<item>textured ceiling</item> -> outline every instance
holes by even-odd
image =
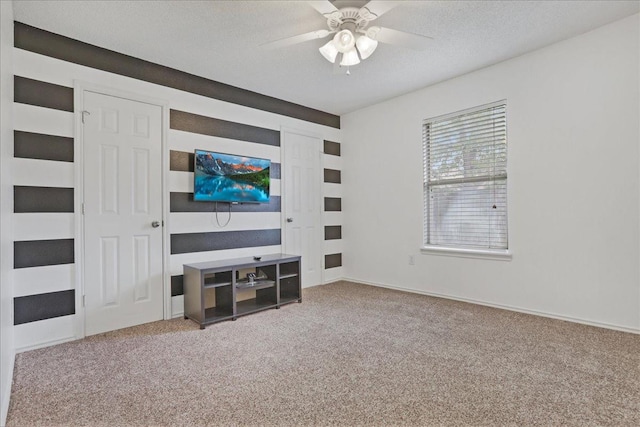
[[[304,1],[103,1],[92,0],[52,1],[14,0],[14,14],[17,21],[113,50],[225,83],[339,115],[517,56],[637,13],[640,9],[640,1],[397,1],[399,5],[374,21],[376,25],[433,37],[429,48],[421,52],[382,43],[371,57],[351,69],[351,75],[333,75],[333,67],[317,51],[325,40],[315,40],[275,50],[260,48],[263,43],[327,27],[326,20]]]

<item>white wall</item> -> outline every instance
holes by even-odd
[[[13,310],[13,285],[12,281],[13,265],[13,242],[11,222],[13,207],[11,169],[11,162],[13,155],[13,127],[12,123],[13,87],[12,55],[13,47],[13,6],[11,1],[0,1],[0,142],[0,406],[0,426],[5,424],[9,401],[13,371],[14,359]]]
[[[639,236],[639,142],[640,138],[639,83],[639,14],[585,34],[496,65],[343,116],[344,200],[345,276],[350,279],[529,311],[598,325],[640,332]],[[513,260],[508,262],[419,254],[422,238],[422,153],[421,124],[424,119],[469,108],[506,98],[508,122],[509,237]],[[415,267],[408,265],[409,254],[416,257]]]

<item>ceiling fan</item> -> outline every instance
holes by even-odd
[[[336,67],[346,67],[349,75],[348,67],[359,64],[363,60],[369,57],[376,49],[379,42],[405,47],[416,50],[424,50],[433,38],[378,26],[369,26],[370,22],[402,3],[397,1],[389,1],[373,0],[366,2],[361,1],[320,0],[306,2],[326,18],[328,29],[322,29],[270,42],[261,46],[271,48],[278,48],[317,39],[322,39],[332,35],[332,39],[319,48],[321,55]]]

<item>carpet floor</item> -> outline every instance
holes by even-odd
[[[293,304],[200,329],[195,323],[181,319],[151,323],[17,355],[7,426],[260,426],[503,425],[640,426],[640,336],[464,303],[345,282],[304,289],[302,304]]]

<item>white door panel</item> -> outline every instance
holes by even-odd
[[[322,235],[321,208],[320,179],[321,175],[320,164],[320,154],[321,140],[316,138],[291,132],[283,132],[283,148],[284,154],[283,171],[284,191],[283,198],[285,218],[285,228],[284,251],[289,254],[302,255],[302,286],[310,286],[322,283],[322,250]]]
[[[85,326],[86,336],[163,319],[162,248],[162,227],[152,227],[153,221],[162,222],[162,189],[161,184],[162,148],[162,110],[159,106],[86,91],[84,97],[85,122],[83,127],[84,177],[84,248]]]

